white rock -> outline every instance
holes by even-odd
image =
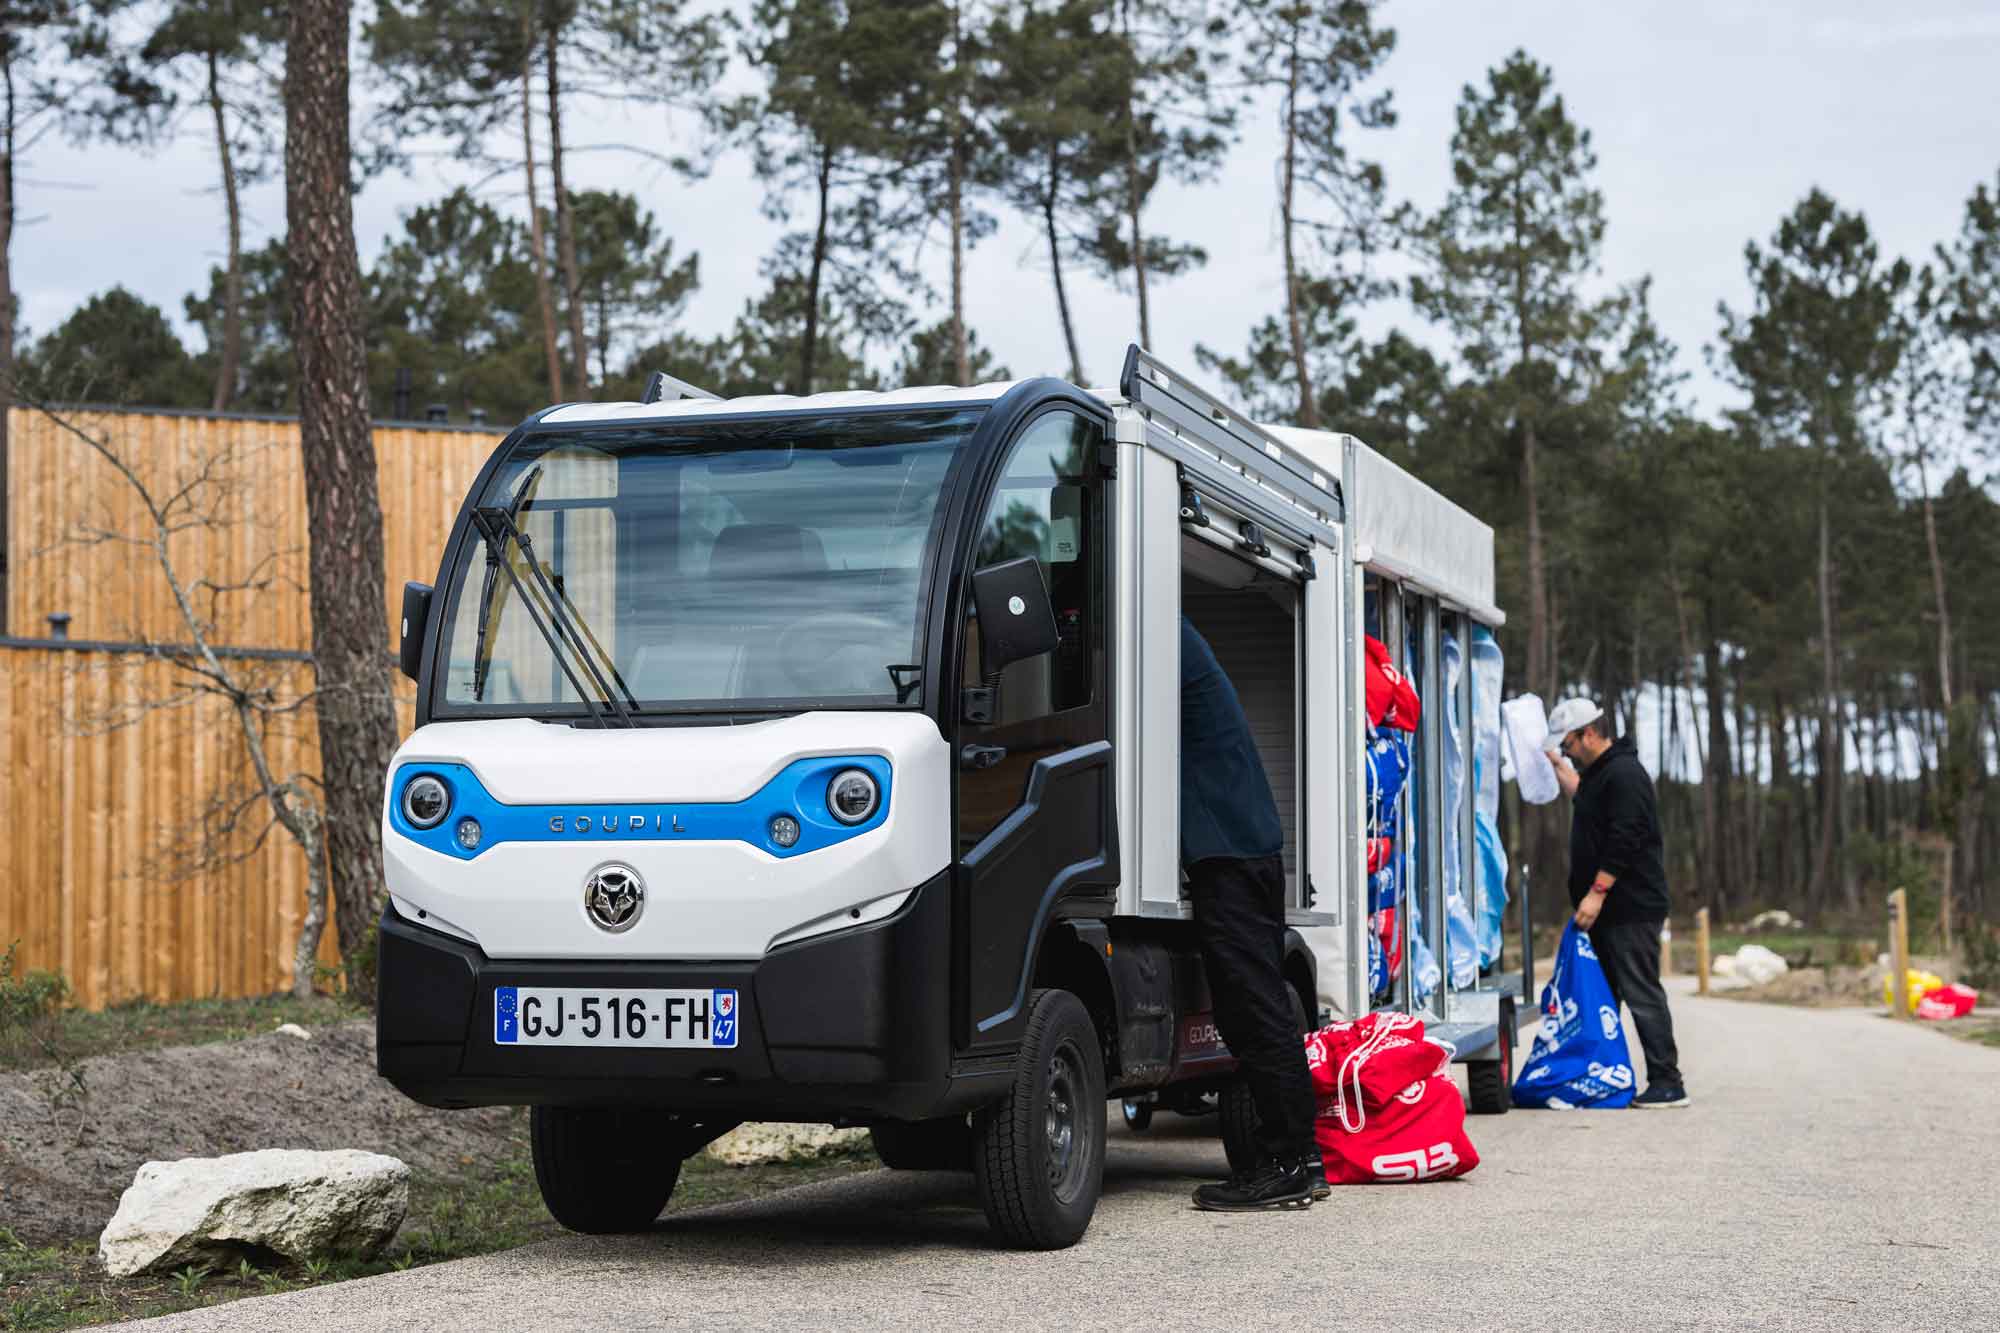
[[[289,1036],[304,1040],[311,1040],[311,1035],[306,1029],[295,1023],[285,1023],[275,1028],[275,1034]]]
[[[408,1209],[409,1167],[393,1157],[362,1151],[267,1150],[216,1157],[145,1163],[101,1236],[99,1254],[111,1276],[127,1276],[148,1270],[163,1272],[199,1262],[228,1263],[253,1247],[299,1260],[336,1252],[375,1253],[395,1234]]]
[[[1749,981],[1750,985],[1763,985],[1785,974],[1789,969],[1784,959],[1774,951],[1759,945],[1749,944],[1742,947],[1735,956],[1735,974]]]
[[[837,1129],[829,1125],[751,1122],[740,1126],[712,1142],[706,1150],[710,1156],[729,1165],[744,1166],[807,1161],[853,1150],[868,1143],[868,1131],[861,1128]]]

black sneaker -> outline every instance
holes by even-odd
[[[1327,1200],[1333,1191],[1328,1181],[1323,1160],[1319,1153],[1313,1152],[1302,1159],[1302,1163],[1309,1176],[1312,1196],[1315,1202]]]
[[[1271,1163],[1219,1183],[1200,1186],[1192,1193],[1196,1208],[1212,1211],[1245,1212],[1287,1208],[1308,1208],[1314,1200],[1312,1173],[1304,1162],[1295,1162],[1288,1166]]]
[[[1630,1104],[1636,1109],[1657,1109],[1685,1107],[1690,1105],[1690,1099],[1683,1086],[1652,1084]]]

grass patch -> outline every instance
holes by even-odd
[[[1964,1018],[1926,1024],[1958,1039],[2000,1049],[2000,1018],[1980,1016],[1972,1016]]]
[[[311,1028],[364,1016],[368,1011],[343,1000],[322,996],[303,1001],[284,994],[257,998],[184,1001],[163,1005],[141,1000],[97,1011],[64,1008],[47,1016],[49,1041],[71,1061],[102,1055],[172,1046],[207,1044],[267,1034],[287,1021]],[[52,1062],[43,1044],[0,1042],[0,1073],[48,1067]]]
[[[0,1227],[0,1330],[65,1329],[158,1315],[508,1249],[561,1234],[542,1204],[534,1179],[526,1109],[516,1112],[503,1152],[486,1161],[463,1157],[457,1173],[416,1172],[412,1179],[410,1210],[402,1231],[383,1253],[370,1260],[337,1259],[259,1268],[245,1260],[232,1268],[189,1267],[169,1275],[110,1279],[96,1263],[94,1241],[80,1239],[61,1246],[28,1247]],[[757,1197],[802,1184],[879,1169],[874,1152],[865,1147],[808,1163],[738,1168],[699,1155],[685,1165],[667,1213]]]

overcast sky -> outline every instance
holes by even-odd
[[[1608,216],[1603,279],[1607,285],[1653,275],[1658,321],[1680,347],[1698,399],[1713,407],[1732,399],[1704,370],[1700,349],[1716,337],[1718,300],[1744,307],[1743,244],[1768,237],[1780,217],[1814,184],[1866,215],[1886,255],[1923,256],[1957,229],[1967,194],[2000,172],[2000,12],[1994,3],[1680,0],[1668,5],[1390,0],[1382,14],[1401,36],[1386,73],[1402,118],[1396,130],[1366,137],[1396,196],[1434,208],[1448,185],[1448,145],[1457,95],[1519,45],[1549,67],[1573,117],[1593,133]],[[211,146],[197,133],[152,154],[47,143],[22,173],[13,270],[27,326],[45,333],[89,294],[121,283],[181,319],[181,301],[220,257],[223,225]],[[1277,308],[1272,110],[1256,107],[1220,181],[1198,189],[1164,189],[1151,206],[1149,225],[1206,246],[1207,268],[1153,289],[1157,351],[1192,369],[1196,341],[1239,351],[1252,324]],[[720,332],[759,286],[756,269],[780,230],[759,214],[760,192],[741,156],[725,158],[710,178],[689,186],[625,156],[579,157],[580,184],[636,192],[683,251],[700,251],[703,285],[684,317],[691,332]],[[1062,371],[1062,341],[1039,233],[1012,218],[973,253],[968,276],[969,320],[1015,374]],[[1069,270],[1086,372],[1095,383],[1111,381],[1137,322],[1132,298]],[[362,261],[371,263],[404,212],[475,176],[446,161],[415,174],[370,182],[355,204]],[[283,190],[274,183],[247,192],[246,244],[254,246],[283,230]],[[572,142],[657,137],[667,132],[650,114],[569,129]],[[1407,306],[1390,302],[1369,323],[1419,328]],[[928,260],[941,288],[943,251],[934,246]]]

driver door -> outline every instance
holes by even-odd
[[[1084,899],[1091,915],[1109,913],[1118,880],[1109,719],[1107,482],[1098,463],[1107,428],[1095,417],[1060,406],[1032,417],[1015,440],[975,536],[975,569],[1022,557],[1035,558],[1054,611],[1059,643],[1052,653],[1012,663],[990,682],[980,664],[978,624],[968,595],[961,635],[960,685],[993,691],[959,716],[956,885],[961,961],[956,1027],[962,1048],[1009,1044],[1018,1039],[1038,941],[1046,921]]]

